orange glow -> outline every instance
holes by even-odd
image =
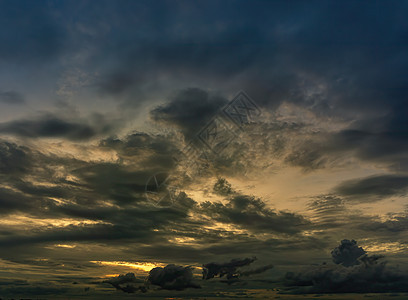
[[[119,266],[128,267],[141,270],[147,272],[156,267],[161,267],[165,265],[158,263],[137,262],[131,263],[132,262],[120,261],[91,261],[91,263],[93,263],[110,266]]]

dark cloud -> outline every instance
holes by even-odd
[[[13,91],[0,91],[0,102],[10,104],[21,104],[25,103],[25,100],[23,95],[17,92]]]
[[[240,276],[250,276],[252,275],[264,273],[264,272],[273,268],[273,266],[271,263],[270,265],[266,265],[255,269],[239,272]]]
[[[293,234],[303,231],[309,225],[309,221],[302,216],[297,214],[283,211],[276,211],[266,207],[266,205],[263,201],[252,196],[238,194],[233,196],[227,204],[206,202],[199,204],[204,214],[208,215],[219,222],[235,224],[243,228],[259,232],[271,232]]]
[[[133,283],[143,283],[143,281],[135,277],[134,273],[128,273],[126,274],[111,278],[107,280],[103,281],[103,283],[108,283],[110,284],[118,290],[120,290],[127,293],[133,293],[137,291],[146,292],[146,288],[143,286],[136,286],[130,284]]]
[[[315,214],[317,216],[324,219],[327,223],[335,221],[332,219],[339,215],[347,209],[344,204],[344,200],[340,197],[336,195],[332,194],[328,194],[326,195],[320,195],[314,198],[308,205],[309,209],[311,209]]]
[[[147,280],[147,282],[153,285],[157,285],[163,289],[170,290],[183,290],[187,288],[200,288],[199,285],[193,282],[193,275],[191,267],[186,267],[170,264],[163,268],[159,267],[153,268],[149,273]]]
[[[356,209],[354,206],[355,203],[368,203],[365,201],[348,201],[348,198],[333,194],[314,196],[313,199],[309,202],[308,207],[313,214],[311,218],[312,222],[311,227],[318,231],[322,232],[322,237],[333,242],[344,236],[344,231],[352,234],[357,238],[373,238],[385,243],[394,242],[399,243],[404,231],[408,228],[407,212],[402,212],[382,214],[381,211],[376,214],[367,214],[362,210]],[[353,246],[353,242],[349,241],[345,245],[338,247],[337,252],[341,247],[353,252],[353,247],[358,256],[359,251],[357,246]]]
[[[126,204],[141,200],[141,194],[145,192],[145,186],[150,176],[156,172],[153,168],[151,171],[142,171],[132,170],[120,164],[112,163],[97,163],[95,164],[89,164],[71,171],[72,173],[80,178],[84,187],[90,188],[101,197],[112,200],[118,203]]]
[[[348,202],[338,195],[334,194],[325,194],[316,196],[309,202],[308,207],[313,214],[312,223],[312,227],[318,230],[323,230],[324,232],[331,231],[337,232],[341,227],[341,230],[350,230],[361,229],[368,224],[374,223],[375,217],[365,215],[353,208],[346,205]]]
[[[137,133],[130,134],[123,139],[119,139],[115,137],[112,137],[102,140],[99,145],[104,148],[109,149],[114,149],[122,161],[130,163],[134,163],[135,157],[144,157],[143,164],[147,166],[154,172],[168,172],[174,167],[175,163],[174,156],[179,151],[176,142],[172,136],[157,135],[139,132]]]
[[[233,193],[234,192],[231,187],[231,184],[224,178],[219,178],[215,184],[214,183],[213,189],[215,193],[220,195],[223,196],[227,196]]]
[[[180,130],[184,135],[187,141],[194,139],[199,130],[204,127],[209,120],[213,118],[216,114],[228,101],[224,98],[220,96],[210,94],[206,91],[196,88],[190,88],[179,92],[171,98],[169,103],[165,104],[154,109],[150,113],[154,121],[164,124],[166,126],[174,126]]]
[[[381,255],[368,255],[364,254],[357,259],[353,256],[353,263],[347,266],[340,264],[334,265],[324,264],[316,266],[311,266],[307,269],[298,273],[288,272],[285,277],[285,282],[286,288],[282,289],[282,293],[296,294],[321,293],[375,293],[404,292],[408,291],[407,285],[408,279],[405,273],[397,269],[388,266],[386,262],[382,261],[384,257]],[[355,243],[346,242],[348,248],[353,249],[353,252],[359,252],[355,247]],[[340,256],[344,256],[343,250]],[[350,256],[346,255],[348,260]],[[363,248],[361,252],[364,252]]]
[[[252,258],[238,259],[233,259],[229,262],[225,263],[214,263],[216,262],[208,263],[203,265],[203,279],[207,280],[213,278],[217,276],[222,277],[226,275],[227,279],[231,279],[235,277],[238,277],[237,268],[241,267],[246,266],[252,263],[256,260],[256,256]]]
[[[96,127],[96,124],[88,124],[87,122],[83,122],[72,120],[66,120],[49,114],[36,119],[26,119],[0,123],[0,133],[14,135],[22,137],[37,138],[45,137],[46,138],[63,138],[76,141],[85,140],[89,139],[101,134],[108,133],[112,128],[110,123],[99,123]]]
[[[258,1],[250,5],[242,1],[237,1],[234,6],[212,3],[203,3],[170,5],[162,1],[160,7],[144,3],[118,5],[113,7],[107,3],[102,3],[98,11],[113,11],[123,16],[119,22],[114,16],[111,23],[135,28],[143,24],[145,35],[123,30],[118,34],[111,33],[109,38],[97,40],[100,51],[93,57],[98,57],[95,63],[111,66],[103,70],[106,79],[100,84],[113,93],[119,94],[128,93],[133,102],[140,102],[140,90],[149,91],[165,86],[209,86],[232,92],[243,89],[256,99],[272,108],[284,101],[289,101],[307,106],[318,112],[341,115],[355,115],[368,109],[377,112],[403,102],[406,61],[404,57],[406,44],[403,38],[406,30],[406,23],[401,11],[405,10],[406,4],[394,2],[388,5],[377,3],[367,6],[361,2],[351,7],[342,3],[332,5],[315,2],[308,6],[300,2],[290,7],[284,2],[267,3]],[[130,11],[143,11],[144,15],[136,19],[130,16]],[[359,16],[352,23],[347,17],[350,13]],[[91,15],[98,21],[103,14],[95,14]],[[161,84],[151,84],[159,79],[163,79]],[[161,17],[156,20],[158,10]],[[185,10],[190,12],[187,16]]]
[[[353,266],[359,264],[359,258],[366,253],[362,247],[358,247],[356,241],[354,240],[348,240],[346,239],[341,241],[341,244],[337,247],[333,249],[331,253],[333,262],[337,264],[340,264],[346,267]]]
[[[28,296],[38,296],[42,295],[43,296],[62,295],[66,294],[69,289],[65,287],[49,286],[36,286],[34,283],[33,285],[25,287],[17,286],[19,287],[11,287],[3,289],[0,290],[4,294],[12,296],[13,295],[18,295],[27,297]]]
[[[307,142],[301,141],[287,158],[287,162],[307,169],[315,169],[330,166],[330,162],[334,162],[340,157],[354,157],[361,161],[375,163],[383,166],[394,172],[406,172],[408,164],[408,158],[407,154],[408,146],[407,140],[408,134],[407,130],[408,126],[406,115],[407,108],[402,104],[398,104],[397,107],[391,107],[379,116],[366,116],[362,115],[360,119],[353,120],[350,125],[343,129],[336,131],[329,132],[321,131],[320,133],[309,136]]]
[[[372,222],[368,222],[364,224],[362,224],[362,228],[370,232],[379,234],[383,234],[388,237],[391,233],[391,235],[397,237],[399,233],[404,234],[405,231],[408,230],[408,217],[406,213],[400,213],[396,214],[392,214],[387,216],[387,220],[373,220]]]
[[[366,129],[367,124],[358,124],[356,128],[351,128],[340,132],[330,137],[327,143],[337,150],[332,152],[340,151],[352,153],[361,160],[380,163],[395,171],[402,171],[406,170],[407,162],[408,159],[406,155],[408,147],[407,140],[407,133],[405,130],[407,124],[402,124],[399,121],[395,123],[391,120],[377,119],[370,119],[372,123],[381,128]],[[391,117],[399,119],[399,111],[397,115]],[[363,127],[361,130],[359,126]]]
[[[360,179],[350,180],[342,183],[335,188],[335,191],[340,195],[349,197],[352,201],[354,197],[361,201],[368,201],[372,200],[376,198],[380,200],[385,197],[394,196],[401,196],[406,194],[408,187],[408,177],[403,175],[392,175],[380,175],[368,177]]]
[[[30,150],[26,147],[17,145],[17,144],[4,141],[0,141],[0,172],[2,176],[9,176],[13,174],[16,175],[20,174],[20,175],[30,168],[32,164],[31,159]]]
[[[312,142],[314,141],[312,140],[306,143],[298,145],[296,150],[295,149],[285,157],[285,162],[291,165],[298,166],[302,168],[307,171],[315,170],[321,168],[325,165],[327,159],[324,154],[320,151],[320,147]]]

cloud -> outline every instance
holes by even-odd
[[[108,123],[99,123],[96,127],[96,124],[88,124],[87,122],[67,120],[50,114],[48,114],[36,119],[28,119],[18,120],[0,123],[0,133],[15,135],[20,137],[39,138],[62,138],[75,141],[88,140],[100,134],[107,133],[111,130],[111,125]]]
[[[356,233],[358,231],[361,235],[361,230],[365,230],[366,226],[376,221],[378,217],[364,214],[360,211],[348,205],[349,202],[344,199],[340,196],[335,194],[323,194],[312,197],[312,198],[308,204],[308,209],[313,214],[311,227],[317,230],[321,230],[325,232],[331,232],[331,235],[336,234],[336,238],[338,238],[337,234],[339,231],[344,232],[344,231]]]
[[[12,213],[23,214],[29,218],[36,218],[35,222],[39,222],[43,219],[67,220],[67,226],[51,226],[43,225],[23,231],[3,226],[4,231],[9,233],[0,236],[0,243],[18,249],[29,246],[36,248],[44,245],[51,246],[58,243],[101,243],[109,247],[123,243],[125,252],[130,251],[130,244],[137,245],[137,254],[149,258],[188,264],[196,261],[197,256],[210,260],[215,255],[222,257],[228,253],[250,255],[256,251],[267,254],[272,248],[277,251],[298,247],[306,244],[316,248],[322,248],[322,243],[312,238],[297,235],[309,227],[309,221],[300,215],[268,208],[266,202],[253,196],[242,195],[231,189],[227,194],[224,203],[210,202],[201,204],[180,191],[174,207],[168,208],[154,207],[144,196],[146,181],[162,167],[157,162],[168,158],[175,147],[171,139],[167,140],[165,136],[138,132],[122,138],[115,137],[102,140],[99,144],[81,147],[79,151],[97,150],[116,153],[118,158],[106,160],[92,157],[88,160],[62,155],[59,151],[42,153],[40,148],[34,149],[7,142],[1,147],[4,158],[4,187],[0,192],[0,205],[6,218]],[[226,229],[213,228],[214,222],[222,222]],[[273,232],[274,238],[259,238],[258,233],[269,236]],[[191,244],[178,242],[184,239],[192,240]],[[16,169],[9,169],[11,161]],[[229,229],[230,225],[242,233]],[[165,247],[166,251],[161,251],[159,245]],[[226,181],[222,185],[225,189],[228,185]],[[170,163],[168,171],[172,171]]]
[[[231,184],[224,178],[219,178],[213,187],[213,191],[217,194],[223,196],[227,196],[233,193],[235,193],[234,192],[231,187]]]
[[[324,153],[322,153],[319,146],[314,143],[313,139],[295,146],[296,148],[285,157],[285,162],[291,165],[301,167],[305,171],[309,171],[318,169],[324,167],[326,164],[327,159]]]
[[[256,259],[256,257],[251,258],[237,259],[232,259],[231,261],[224,263],[217,263],[213,262],[209,263],[203,265],[203,279],[208,280],[217,277],[221,278],[226,276],[226,281],[221,281],[230,284],[242,280],[242,277],[248,277],[252,275],[263,273],[268,270],[273,268],[273,265],[271,264],[259,267],[254,269],[241,271],[237,268],[245,267],[253,263]]]
[[[204,214],[212,217],[213,219],[224,223],[235,224],[241,227],[258,232],[269,232],[293,234],[303,231],[310,223],[307,219],[300,215],[294,213],[283,211],[276,211],[267,207],[263,201],[252,196],[237,194],[230,198],[228,203],[225,204],[207,201],[200,204],[200,209]]]
[[[408,177],[403,175],[396,175],[393,174],[389,175],[380,175],[372,176],[360,179],[356,179],[343,182],[333,189],[340,195],[345,196],[352,200],[357,199],[360,201],[369,201],[377,198],[379,200],[391,196],[400,196],[405,195],[408,189]]]
[[[237,268],[241,267],[246,266],[252,263],[256,260],[256,257],[252,257],[254,258],[233,259],[229,262],[225,263],[214,263],[216,262],[208,263],[203,265],[203,279],[207,280],[213,278],[217,276],[222,277],[226,275],[227,279],[231,279],[239,276],[239,273],[237,273]]]
[[[360,263],[359,258],[360,257],[366,253],[366,251],[364,251],[362,247],[358,247],[356,241],[354,240],[348,240],[346,239],[341,241],[341,244],[337,247],[333,249],[331,253],[333,262],[337,264],[340,264],[346,267],[352,266]]]
[[[384,234],[388,239],[391,234],[396,237],[399,233],[403,234],[408,228],[408,216],[406,212],[402,213],[393,214],[389,215],[386,220],[374,220],[368,223],[362,224],[362,228],[372,233],[380,234]]]
[[[0,141],[0,172],[2,176],[19,175],[30,169],[31,165],[32,165],[30,152],[29,148],[5,141]]]
[[[247,271],[243,271],[238,274],[241,276],[250,276],[252,275],[264,273],[264,272],[273,268],[274,266],[271,264]]]
[[[134,293],[137,291],[146,292],[146,288],[144,286],[140,286],[136,287],[135,286],[130,284],[131,283],[143,283],[143,281],[136,278],[134,274],[135,273],[128,273],[124,275],[120,275],[116,277],[113,277],[107,280],[103,281],[103,283],[108,283],[110,284],[118,290],[120,290],[127,293]]]
[[[163,289],[170,290],[183,290],[187,288],[200,288],[200,286],[193,282],[193,275],[191,267],[186,267],[170,264],[163,268],[159,267],[153,268],[149,273],[147,280],[148,283],[159,286]]]
[[[283,288],[282,293],[294,294],[325,293],[372,293],[407,292],[407,288],[408,278],[404,272],[389,266],[383,261],[384,256],[380,255],[367,255],[363,249],[357,247],[355,241],[343,240],[341,245],[333,251],[334,255],[333,257],[337,265],[330,265],[325,263],[321,265],[308,267],[306,270],[296,273],[292,272],[287,273],[284,280],[285,287]],[[363,253],[357,260],[356,256]]]
[[[384,117],[367,117],[360,120],[356,120],[342,129],[329,131],[325,130],[320,130],[319,134],[307,135],[307,141],[301,139],[292,152],[287,155],[286,160],[290,164],[302,167],[306,170],[312,170],[321,168],[330,167],[335,163],[339,164],[351,157],[358,159],[359,161],[378,164],[386,168],[391,171],[400,173],[408,170],[408,158],[407,154],[408,146],[407,140],[408,134],[406,130],[408,124],[402,115],[403,108],[391,108],[389,113]]]
[[[178,152],[177,141],[171,136],[156,134],[149,134],[142,132],[137,132],[127,135],[123,139],[119,139],[116,137],[110,137],[100,141],[99,146],[105,149],[111,149],[115,150],[117,154],[124,163],[134,164],[138,159],[143,159],[143,165],[149,167],[152,171],[156,170],[156,172],[169,172],[174,166],[174,154]]]
[[[225,105],[228,101],[224,98],[220,96],[211,94],[201,89],[195,88],[190,88],[185,90],[180,91],[170,99],[168,103],[157,107],[150,112],[152,119],[167,126],[173,126],[180,130],[184,135],[187,142],[194,139],[199,130],[205,126],[207,122],[215,116],[219,109]]]
[[[0,91],[0,102],[8,104],[21,104],[25,103],[25,100],[23,95],[17,92],[13,91]]]

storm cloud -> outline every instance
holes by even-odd
[[[148,283],[159,286],[164,289],[171,290],[182,290],[186,288],[200,288],[200,286],[193,281],[193,275],[191,267],[187,267],[179,266],[171,264],[163,268],[157,267],[151,270],[147,279]]]
[[[86,122],[78,122],[70,120],[65,120],[59,117],[51,115],[45,115],[40,118],[34,119],[19,120],[0,123],[0,133],[15,135],[20,137],[39,138],[43,137],[48,138],[63,138],[76,141],[85,140],[95,137],[99,134],[107,133],[111,130],[111,126],[108,122],[106,125],[99,123],[97,128]]]
[[[334,249],[332,253],[337,265],[330,265],[325,263],[317,266],[312,266],[308,269],[298,273],[292,272],[288,272],[285,277],[285,285],[288,287],[282,292],[291,294],[314,293],[373,293],[396,292],[408,292],[407,286],[408,280],[406,273],[394,267],[388,266],[382,255],[367,255],[363,249],[357,247],[355,241],[343,240],[340,246]],[[346,260],[338,259],[345,256]],[[357,260],[356,257],[360,254],[362,254]],[[352,263],[349,263],[351,259]]]

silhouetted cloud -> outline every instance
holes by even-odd
[[[142,285],[136,287],[136,286],[130,284],[137,283],[143,283],[143,281],[139,280],[135,277],[134,273],[128,273],[124,275],[120,275],[116,277],[113,277],[107,280],[103,281],[103,283],[108,283],[110,284],[118,290],[129,293],[133,293],[137,291],[146,292],[146,288]]]
[[[208,263],[203,265],[203,279],[207,280],[213,278],[217,276],[222,277],[226,275],[227,279],[231,279],[239,276],[237,268],[241,267],[246,266],[252,263],[256,260],[256,257],[252,257],[254,258],[233,259],[229,262],[223,263],[214,263],[216,262]]]
[[[332,253],[334,260],[338,265],[330,265],[325,263],[321,265],[308,267],[307,269],[298,273],[290,272],[286,274],[284,282],[286,286],[281,293],[297,294],[312,293],[371,293],[408,292],[408,278],[406,274],[392,267],[387,266],[386,262],[381,260],[385,257],[381,255],[367,255],[363,249],[357,247],[355,241],[343,240],[340,246],[334,249]],[[362,254],[357,260],[356,256]]]
[[[232,188],[231,189],[231,184],[224,178],[219,178],[213,187],[214,192],[222,196],[227,196],[233,193],[234,192]]]
[[[193,282],[193,275],[191,267],[186,267],[170,264],[163,268],[159,267],[153,268],[149,273],[147,280],[148,283],[159,286],[164,289],[171,290],[183,290],[187,288],[200,288],[200,286]]]
[[[358,247],[356,241],[354,240],[349,241],[351,240],[344,239],[346,240],[342,240],[340,245],[332,250],[331,254],[334,263],[343,265],[343,266],[347,267],[359,264],[358,258],[367,253],[364,251],[362,247]]]

